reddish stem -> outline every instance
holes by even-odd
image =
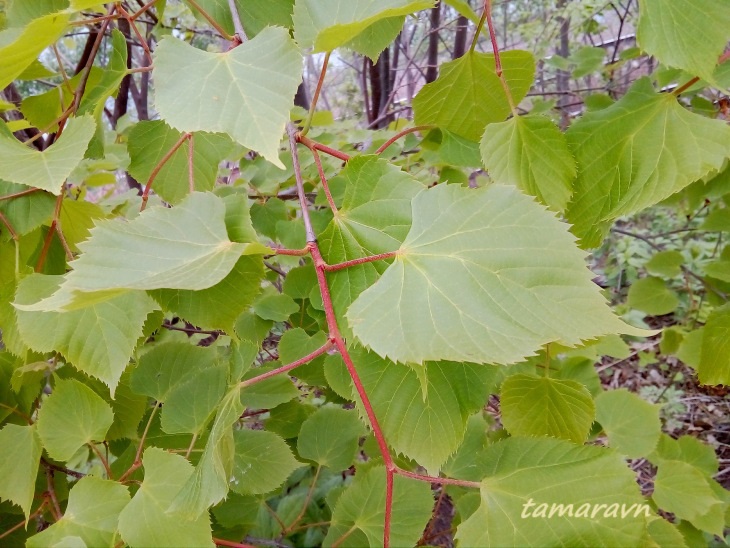
[[[518,117],[517,109],[509,87],[503,75],[500,53],[495,30],[493,24],[491,5],[491,0],[485,0],[485,15],[491,42],[495,59],[495,72],[499,79],[504,91],[513,116]]]
[[[62,206],[63,194],[60,194],[57,198],[54,212],[49,230],[44,240],[43,246],[35,268],[35,272],[41,272],[52,242],[53,234],[56,232],[59,221],[61,206]]]
[[[316,149],[312,148],[311,151],[313,155],[314,159],[320,178],[322,186],[330,208],[334,214],[337,214],[337,208],[335,204],[332,196],[330,190],[323,168],[321,161],[320,155]]]
[[[685,91],[691,87],[699,81],[700,81],[700,77],[694,77],[673,91],[673,95],[678,96]],[[721,55],[718,60],[718,64],[722,64],[727,61],[730,57],[730,50]]]
[[[399,255],[399,251],[388,252],[343,262],[332,265],[326,264],[322,265],[325,271],[336,271],[361,264],[381,260],[393,258]]]
[[[139,10],[133,14],[132,15],[130,19],[135,20],[141,15],[154,5],[158,0],[152,0],[140,8],[140,10]]]
[[[192,193],[195,191],[194,172],[194,136],[191,132],[189,139],[188,162],[189,191]]]
[[[396,467],[393,473],[406,477],[426,482],[444,485],[452,485],[470,488],[480,488],[481,484],[478,482],[431,476],[414,473]]]
[[[139,211],[143,211],[146,207],[149,193],[153,184],[154,180],[164,166],[181,146],[184,142],[190,138],[191,134],[189,133],[184,133],[173,146],[158,163],[154,168],[148,180],[143,192],[142,199],[142,205]]]
[[[299,142],[311,150],[317,150],[347,162],[351,157],[347,154],[312,140],[305,136],[298,133],[296,137],[298,143]]]
[[[143,49],[148,60],[151,66],[153,62],[151,52],[146,38],[142,35],[137,27],[135,20],[131,16],[123,7],[119,6],[118,9],[122,17],[127,20],[138,39]]]
[[[240,382],[239,387],[244,388],[252,385],[282,373],[287,372],[308,362],[323,354],[333,347],[333,343],[328,340],[325,344],[313,352],[291,363],[252,378],[244,381]]]
[[[320,74],[307,117],[300,134],[304,137],[309,131],[315,110],[321,91],[326,74],[331,52],[329,50],[324,57],[322,70]]]
[[[248,544],[240,543],[235,542],[217,538],[212,538],[213,542],[218,546],[223,546],[235,548],[257,548],[256,546]]]
[[[428,125],[423,125],[421,126],[417,126],[405,129],[399,132],[394,136],[388,140],[375,151],[375,154],[378,155],[382,154],[387,148],[399,139],[404,136],[416,132],[421,131],[425,131],[430,129],[434,126]]]
[[[308,255],[310,251],[308,247],[300,249],[294,249],[274,248],[274,250],[277,255],[298,256],[303,256]]]
[[[9,232],[13,240],[18,241],[18,235],[12,225],[2,212],[0,212],[0,221],[5,225]]]
[[[40,191],[42,189],[36,188],[29,188],[29,189],[17,192],[12,194],[0,196],[0,201],[12,199],[20,197]]]

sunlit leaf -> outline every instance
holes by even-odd
[[[481,504],[476,512],[458,526],[455,538],[462,546],[537,546],[556,545],[607,546],[641,545],[645,529],[645,519],[653,513],[644,503],[632,472],[617,453],[602,448],[576,445],[563,440],[532,438],[511,438],[486,448],[486,475],[481,486]]]
[[[133,352],[138,340],[142,335],[144,323],[149,313],[158,308],[153,300],[142,292],[136,291],[123,294],[98,303],[67,312],[46,312],[17,310],[18,326],[23,341],[31,348],[40,352],[59,351],[78,369],[101,380],[110,387],[112,394]],[[32,305],[52,295],[62,281],[61,276],[45,276],[35,274],[21,280],[16,297],[17,306]]]
[[[599,111],[589,112],[571,126],[567,133],[568,141],[578,165],[578,177],[575,183],[573,199],[567,210],[567,218],[574,226],[573,232],[581,238],[583,247],[597,247],[612,221],[622,215],[627,215],[657,203],[711,172],[720,168],[730,153],[730,128],[722,121],[710,119],[690,112],[680,105],[672,94],[660,94],[655,92],[649,79],[645,78],[636,82],[625,96],[612,106]]]
[[[187,132],[202,131],[227,134],[240,144],[262,154],[267,160],[284,169],[278,155],[278,148],[301,75],[301,57],[287,30],[279,27],[272,27],[264,30],[254,38],[225,53],[207,53],[171,37],[164,38],[155,50],[154,60],[155,90],[155,104],[163,120],[176,129]],[[200,101],[200,97],[207,97],[206,101]]]
[[[719,57],[723,52],[730,37],[730,15],[723,0],[642,0],[639,4],[639,19],[637,33],[637,40],[642,49],[659,60],[662,64],[683,69],[692,74],[696,74],[710,81],[714,81],[713,74]]]
[[[304,48],[313,47],[315,52],[331,51],[350,42],[373,24],[386,19],[406,15],[433,6],[433,0],[353,0],[343,3],[338,0],[296,0],[293,16],[295,31],[295,37],[299,45]]]
[[[565,439],[579,444],[585,441],[595,417],[595,406],[590,392],[581,384],[575,381],[521,374],[509,376],[501,385],[501,400],[502,422],[512,436],[547,436]]]
[[[465,189],[456,185],[441,185],[418,195],[413,201],[413,225],[394,262],[376,283],[360,295],[346,314],[356,338],[378,353],[396,361],[421,363],[426,360],[449,360],[482,363],[514,363],[532,354],[546,343],[556,341],[571,345],[612,332],[643,334],[624,324],[611,313],[585,265],[583,252],[577,249],[567,227],[529,198],[510,187],[494,185],[480,190]]]
[[[481,140],[481,148],[482,159],[491,177],[495,182],[514,185],[528,194],[535,196],[544,204],[556,211],[564,211],[572,192],[572,182],[576,174],[575,162],[569,150],[563,133],[547,118],[540,116],[517,116],[505,122],[488,125]]]
[[[340,180],[345,186],[345,196],[336,216],[330,223],[319,239],[323,256],[328,263],[333,264],[397,250],[407,234],[411,224],[411,200],[424,189],[423,184],[410,175],[382,159],[370,155],[351,159],[345,169],[331,182],[336,185]],[[339,319],[343,319],[347,309],[360,293],[375,282],[387,266],[387,262],[381,261],[362,264],[328,274],[329,283],[335,309]],[[341,325],[346,328],[347,324],[341,321]]]
[[[43,189],[55,195],[60,195],[66,179],[83,158],[90,140],[95,130],[95,123],[90,116],[69,119],[61,137],[51,146],[43,151],[38,151],[17,141],[4,122],[0,122],[0,177],[10,182]]]
[[[59,37],[65,28],[69,18],[69,14],[60,13],[51,13],[31,21],[21,28],[11,28],[0,32],[0,89],[4,89],[34,61],[42,51]],[[5,156],[0,153],[0,157]]]
[[[417,125],[432,124],[473,141],[478,141],[484,132],[487,124],[503,121],[511,112],[508,100],[499,78],[496,74],[494,55],[475,52],[470,52],[457,60],[441,64],[439,79],[424,86],[413,101],[414,119]],[[535,62],[533,56],[525,51],[514,50],[501,53],[503,74],[515,103],[519,103],[529,90],[532,84],[535,70]]]

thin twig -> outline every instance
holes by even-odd
[[[239,383],[240,388],[245,388],[252,385],[282,373],[287,372],[309,362],[328,351],[334,346],[331,341],[327,341],[326,343],[316,350],[297,360],[291,363],[267,372],[252,378],[243,381]]]
[[[422,125],[405,129],[399,132],[394,136],[389,139],[375,151],[375,154],[378,155],[382,154],[387,148],[399,139],[404,136],[411,133],[422,131],[426,131],[431,129],[435,126],[427,125]]]
[[[325,55],[321,72],[317,84],[310,106],[307,117],[300,133],[301,136],[306,136],[310,128],[318,100],[322,89],[328,66],[331,52],[327,51]],[[233,0],[229,0],[229,2],[233,2]]]
[[[396,251],[388,252],[356,259],[355,259],[332,265],[327,264],[323,265],[323,269],[327,271],[336,271],[340,270],[361,264],[394,258],[399,255],[399,251],[397,249]]]
[[[316,237],[311,222],[305,194],[303,181],[297,148],[297,131],[293,124],[287,123],[287,130],[293,166],[297,188],[300,200],[300,204],[302,209],[302,217],[305,227],[307,242],[316,242]]]
[[[140,211],[144,211],[146,207],[150,190],[155,179],[164,166],[182,145],[192,135],[189,133],[183,133],[179,139],[157,164],[152,171],[143,191],[142,200]]]
[[[239,38],[241,43],[242,43],[248,40],[247,36],[242,24],[241,18],[234,0],[228,0],[229,7],[232,17],[236,34]]]

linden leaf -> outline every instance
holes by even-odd
[[[557,341],[572,346],[584,340],[615,332],[645,335],[650,332],[630,328],[612,314],[585,264],[585,253],[578,249],[566,226],[531,199],[511,187],[495,185],[476,190],[453,185],[440,185],[418,195],[413,201],[413,225],[395,260],[378,281],[360,295],[346,314],[355,337],[379,354],[395,361],[421,363],[426,360],[445,360],[506,364],[521,361],[547,343]]]
[[[252,39],[225,53],[211,53],[200,50],[172,37],[162,39],[154,53],[155,104],[163,120],[176,129],[187,132],[202,131],[227,134],[240,144],[261,154],[269,161],[284,170],[284,165],[278,157],[279,145],[301,77],[301,57],[287,30],[279,26],[265,29]]]

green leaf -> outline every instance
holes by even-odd
[[[60,11],[68,7],[68,0],[37,0],[30,2],[15,1],[11,0],[10,2],[5,2],[4,10],[6,11],[7,17],[8,27],[22,27],[34,20],[49,14]]]
[[[512,436],[547,436],[565,439],[578,443],[584,443],[594,420],[595,408],[592,396],[585,386],[575,381],[555,379],[524,374],[510,375],[501,385],[501,400],[502,422]]]
[[[717,474],[719,467],[718,458],[712,446],[701,441],[689,435],[680,436],[677,440],[665,434],[662,434],[654,454],[650,455],[648,458],[654,465],[659,466],[663,460],[681,461],[692,465],[708,477],[711,477]]]
[[[182,133],[174,130],[161,120],[140,122],[133,127],[129,134],[127,146],[131,161],[127,170],[133,177],[144,184],[150,177],[153,171],[181,137]],[[225,136],[205,133],[194,133],[193,138],[193,168],[195,191],[211,191],[214,186],[220,162],[232,151],[231,141]],[[177,204],[189,194],[189,171],[188,164],[190,140],[186,140],[167,161],[155,177],[152,188],[158,194],[168,203]]]
[[[71,379],[57,382],[51,395],[42,404],[38,419],[38,433],[48,454],[55,460],[66,461],[73,457],[77,450],[88,443],[104,440],[107,432],[113,421],[113,413],[110,406],[92,390],[77,380]]]
[[[121,222],[117,219],[99,222],[91,232],[91,237],[79,246],[83,253],[70,265],[74,268],[66,277],[61,294],[48,302],[41,301],[34,307],[25,307],[24,310],[53,310],[66,307],[76,298],[75,292],[95,292],[124,289],[156,289],[161,288],[197,290],[209,288],[222,280],[233,268],[241,255],[251,249],[256,253],[267,248],[256,244],[251,246],[229,241],[224,220],[225,206],[221,199],[210,193],[196,193],[192,194],[179,205],[171,209],[160,207],[149,209],[128,223]]]
[[[69,19],[69,14],[62,13],[52,13],[30,21],[21,28],[6,29],[0,33],[0,89],[4,89],[19,75],[36,60],[39,55],[46,47],[55,42],[62,33]],[[5,156],[1,152],[0,157]]]
[[[245,407],[257,409],[270,409],[287,402],[297,397],[301,394],[288,375],[276,375],[246,387],[242,392],[241,401]],[[270,372],[279,364],[270,366],[258,367],[250,369],[244,376],[245,380]]]
[[[194,473],[185,483],[181,490],[172,501],[168,511],[177,512],[186,519],[191,520],[197,519],[211,506],[224,499],[227,495],[235,457],[235,449],[232,425],[240,419],[243,409],[240,398],[240,388],[236,385],[225,396],[221,402],[203,453]]]
[[[310,337],[302,328],[288,329],[280,338],[278,347],[279,359],[282,364],[289,364],[322,347],[328,340],[327,336],[323,331],[319,331]],[[304,381],[313,386],[322,386],[327,384],[323,369],[324,356],[320,356],[296,368],[291,374],[295,377]]]
[[[234,331],[233,327],[240,314],[249,308],[261,289],[261,281],[264,276],[263,263],[260,256],[241,256],[230,272],[219,282],[209,288],[197,291],[164,289],[151,291],[150,295],[158,302],[163,309],[174,312],[179,316],[195,325],[212,329],[221,329],[232,335]]]
[[[138,434],[138,427],[145,413],[149,407],[148,398],[142,395],[136,394],[132,391],[130,384],[130,369],[126,369],[117,386],[114,395],[114,399],[110,402],[114,416],[114,421],[107,434],[106,439],[111,441],[126,438],[135,439]]]
[[[238,143],[259,153],[278,167],[285,168],[278,156],[279,145],[298,84],[301,80],[301,57],[287,30],[279,27],[270,27],[259,33],[256,37],[225,53],[209,53],[195,48],[179,40],[169,37],[162,39],[154,54],[154,72],[156,85],[155,104],[163,120],[176,129],[187,132],[200,131],[228,134]],[[209,97],[208,101],[200,102],[199,97]]]
[[[359,447],[359,438],[365,435],[365,430],[356,413],[340,408],[328,406],[320,409],[304,421],[301,428],[297,444],[297,449],[301,457],[314,461],[335,471],[347,469],[352,465]]]
[[[78,110],[79,114],[93,114],[95,119],[99,120],[103,112],[107,98],[114,96],[119,92],[119,87],[127,72],[127,43],[124,34],[117,29],[111,31],[111,46],[108,52],[108,62],[97,85],[87,91],[83,97]],[[97,135],[103,143],[103,127],[100,123]]]
[[[706,322],[702,343],[698,371],[699,380],[703,384],[713,385],[718,384],[730,385],[730,305],[726,305],[712,311]]]
[[[143,327],[148,314],[157,308],[153,300],[142,292],[129,292],[110,299],[68,312],[44,312],[17,310],[18,328],[23,341],[31,348],[39,352],[60,352],[79,370],[99,379],[109,387],[113,396],[117,384],[130,359],[138,340],[143,334]],[[58,288],[62,280],[61,276],[46,276],[34,274],[20,281],[16,297],[16,304],[19,308],[39,302],[51,296]]]
[[[681,267],[685,261],[684,257],[679,251],[673,250],[655,253],[645,265],[645,267],[648,273],[655,276],[674,277],[681,273]]]
[[[483,407],[490,389],[494,389],[495,368],[465,363],[437,362],[411,366],[394,363],[360,349],[353,349],[352,356],[387,440],[394,449],[422,465],[431,473],[437,473],[443,464],[462,442],[468,417]],[[360,402],[352,386],[350,398]],[[361,416],[365,417],[364,410],[360,407]]]
[[[33,193],[11,199],[0,201],[0,214],[4,215],[17,234],[22,236],[28,233],[49,221],[53,215],[55,200],[48,192],[34,192]],[[0,180],[0,195],[5,196],[27,190],[24,185],[19,185]]]
[[[164,404],[162,412],[161,423],[162,429],[167,433],[199,433],[220,401],[225,391],[228,374],[228,365],[224,362],[217,363],[217,354],[213,349],[195,346],[182,342],[167,342],[153,348],[140,358],[137,368],[132,372],[131,387],[137,393],[147,395]]]
[[[299,306],[295,303],[293,299],[286,294],[270,293],[266,293],[256,300],[253,306],[254,311],[256,315],[265,320],[271,320],[280,322],[288,319],[290,315],[299,310]]]
[[[360,156],[350,160],[345,168],[330,182],[336,185],[341,181],[345,188],[345,196],[337,214],[319,238],[322,255],[329,264],[334,264],[373,255],[397,250],[405,238],[411,225],[411,200],[424,189],[424,185],[397,167],[374,156]],[[343,320],[345,312],[358,295],[377,280],[388,265],[385,261],[362,264],[327,274],[334,306],[340,325],[345,329],[347,325]],[[349,330],[343,329],[346,336]]]
[[[482,168],[482,161],[479,144],[459,136],[446,130],[436,130],[441,132],[441,145],[439,150],[442,161],[448,166],[459,166],[473,168]]]
[[[135,393],[146,395],[160,402],[164,402],[174,387],[200,371],[213,367],[216,359],[216,354],[212,349],[195,346],[184,342],[166,342],[153,347],[139,358],[138,366],[131,373],[130,386]]]
[[[722,535],[724,523],[724,503],[713,490],[705,477],[697,468],[685,462],[668,460],[660,463],[654,483],[653,498],[659,508],[674,513],[677,517],[688,521],[699,529],[703,529],[715,535]]]
[[[341,47],[349,49],[366,56],[371,59],[373,63],[377,63],[379,56],[384,49],[390,45],[401,31],[405,22],[405,16],[382,19],[369,26],[354,38]]]
[[[113,544],[120,513],[129,502],[130,498],[127,488],[116,481],[105,480],[92,476],[86,476],[78,481],[70,491],[66,510],[62,518],[40,533],[28,539],[26,546],[30,548],[45,548],[56,545],[65,538],[73,536],[81,538],[86,546],[108,546]]]
[[[0,444],[4,449],[3,458],[0,462],[0,499],[8,500],[20,506],[27,520],[32,508],[35,489],[35,483],[42,451],[42,446],[35,425],[25,426],[6,424],[0,431]]]
[[[722,209],[716,209],[712,210],[701,225],[700,228],[701,230],[721,232],[730,232],[730,208],[724,208]]]
[[[418,195],[413,201],[413,225],[394,262],[376,283],[360,295],[346,314],[356,338],[377,352],[396,361],[421,363],[425,360],[448,360],[506,364],[520,361],[548,342],[558,341],[570,345],[611,332],[647,334],[625,325],[611,313],[585,265],[583,253],[574,246],[574,239],[554,216],[511,187],[496,185],[474,190],[452,185],[440,185]]]
[[[578,177],[575,183],[573,199],[567,210],[567,218],[574,226],[573,232],[581,238],[583,247],[596,247],[606,233],[611,222],[620,216],[630,214],[657,203],[721,167],[730,153],[730,129],[723,121],[709,119],[685,110],[672,94],[656,93],[647,77],[637,81],[625,96],[608,108],[588,113],[570,127],[567,134],[569,144],[578,164]]]
[[[323,544],[326,548],[335,545],[345,548],[359,548],[363,546],[382,546],[383,542],[385,503],[385,470],[383,466],[376,466],[366,470],[358,470],[352,483],[338,499],[333,513],[329,530]],[[396,475],[394,479],[392,515],[390,540],[391,546],[411,546],[415,545],[431,515],[433,500],[428,484],[404,478]]]
[[[563,211],[567,205],[572,191],[572,182],[576,175],[575,161],[569,151],[565,137],[555,124],[544,116],[517,116],[505,122],[488,125],[481,140],[481,152],[484,165],[495,182],[502,184],[512,184],[526,193],[537,197],[539,201],[556,211]]]
[[[337,0],[296,0],[294,8],[293,19],[297,43],[303,48],[313,47],[315,52],[331,51],[350,42],[372,25],[385,19],[401,16],[432,7],[434,3],[432,0],[352,0],[344,4]]]
[[[475,25],[479,25],[479,16],[475,13],[473,9],[466,0],[445,0],[445,3],[453,8],[461,15],[462,15],[468,19]]]
[[[718,61],[730,37],[730,14],[724,9],[727,5],[721,0],[644,0],[639,4],[640,12],[637,34],[638,43],[644,51],[658,59],[662,64],[683,69],[692,74],[696,74],[708,81],[714,81],[713,73]]]
[[[596,419],[601,425],[608,436],[609,445],[630,458],[639,458],[648,456],[656,447],[661,434],[661,422],[659,416],[660,407],[651,404],[625,389],[605,391],[596,398]]]
[[[664,281],[659,278],[652,277],[648,277],[635,281],[629,289],[627,302],[630,307],[640,310],[651,315],[659,315],[668,314],[676,310],[679,304],[679,300],[675,292],[669,289]]]
[[[210,417],[225,392],[229,369],[227,363],[219,363],[214,366],[201,370],[196,374],[188,376],[173,386],[167,396],[161,419],[162,430],[167,433],[200,433],[207,424]]]
[[[599,447],[577,446],[567,441],[543,438],[511,438],[488,447],[486,451],[487,476],[482,482],[480,508],[458,526],[455,539],[462,546],[542,546],[553,545],[574,546],[636,546],[643,542],[646,516],[650,515],[651,509],[644,504],[633,474],[617,453]]]
[[[119,516],[119,532],[125,542],[133,548],[150,546],[163,547],[192,547],[213,546],[209,516],[203,515],[194,520],[188,520],[178,514],[168,511],[170,505],[183,486],[193,473],[193,467],[185,458],[151,446],[145,451],[142,461],[145,473],[144,480],[135,495]]]
[[[232,474],[231,489],[240,494],[267,494],[282,485],[292,472],[303,465],[294,458],[291,450],[284,440],[274,433],[258,430],[239,430],[234,432],[235,448],[235,454]]]
[[[439,78],[434,82],[425,85],[413,100],[414,120],[417,125],[427,125],[432,124],[473,141],[478,141],[484,132],[486,124],[503,121],[511,112],[508,100],[499,78],[496,74],[494,55],[475,52],[470,52],[457,60],[441,64]],[[516,105],[522,100],[531,87],[535,71],[535,62],[533,56],[525,51],[514,50],[501,53],[504,76]]]
[[[13,135],[4,122],[0,122],[0,178],[11,182],[45,190],[55,195],[60,195],[66,179],[83,158],[95,130],[95,122],[90,116],[84,116],[77,118],[70,118],[61,137],[51,146],[43,151],[38,151],[19,142]]]

